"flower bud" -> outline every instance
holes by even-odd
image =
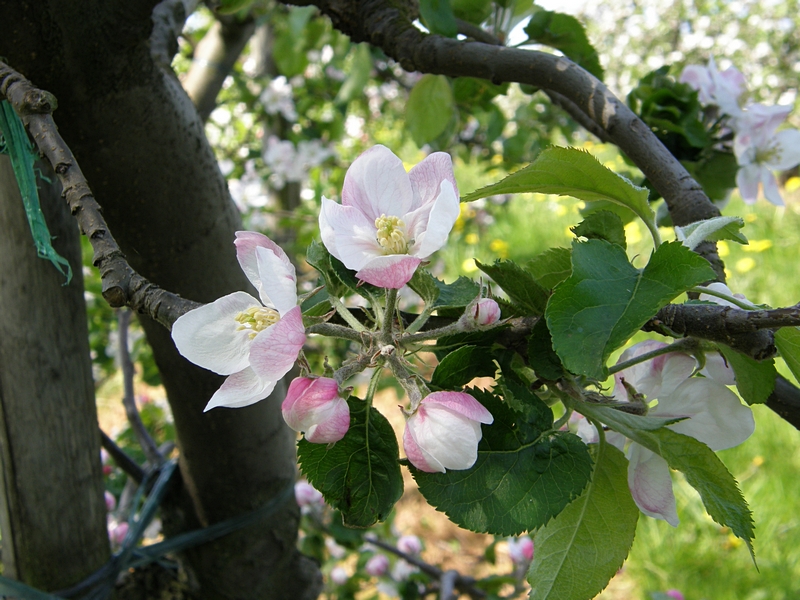
[[[291,382],[285,399],[282,404],[282,411],[285,421],[294,431],[305,432],[305,440],[314,443],[331,443],[341,440],[347,432],[350,422],[349,408],[346,401],[339,394],[338,384],[334,379],[298,377]]]
[[[365,566],[365,570],[368,575],[375,577],[383,576],[388,571],[389,563],[388,557],[382,554],[374,554],[367,562]]]
[[[533,560],[534,554],[534,545],[532,540],[527,536],[522,536],[518,538],[510,538],[508,541],[508,549],[511,560],[516,564],[521,565],[528,564]]]
[[[297,504],[302,507],[321,504],[324,503],[322,494],[310,484],[304,481],[297,481],[294,488]]]
[[[110,492],[106,490],[104,493],[104,498],[106,506],[108,513],[114,510],[116,506],[116,499],[114,495]]]
[[[443,472],[447,469],[462,470],[472,467],[477,459],[477,446],[482,436],[481,423],[488,424],[493,423],[493,418],[489,411],[469,394],[458,392],[442,391],[432,393],[423,399],[416,411],[407,421],[403,441],[405,453],[411,463],[417,468],[426,472]]]
[[[332,569],[330,573],[330,578],[332,582],[338,585],[342,585],[346,584],[349,579],[349,576],[344,568],[340,566],[337,566]]]
[[[397,542],[397,549],[406,554],[415,555],[420,553],[422,549],[422,545],[420,539],[414,535],[404,535],[399,538]]]
[[[124,540],[128,532],[129,527],[128,523],[124,521],[119,523],[112,521],[109,527],[109,535],[112,546],[120,546]]]
[[[494,324],[500,319],[501,313],[500,307],[495,300],[488,298],[482,298],[467,308],[475,323],[480,326],[486,326]]]

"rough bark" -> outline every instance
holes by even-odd
[[[196,301],[206,302],[249,285],[236,261],[232,242],[240,221],[204,135],[201,120],[176,78],[153,63],[148,46],[153,1],[128,4],[77,1],[27,2],[1,0],[0,11],[0,54],[38,86],[54,93],[60,103],[54,117],[81,166],[115,236],[133,267],[154,283]],[[185,503],[171,513],[170,532],[213,523],[257,508],[293,482],[295,468],[294,434],[282,423],[278,394],[247,409],[201,411],[223,379],[190,364],[177,354],[165,327],[145,318],[143,324],[161,372],[175,420]],[[293,500],[272,519],[186,553],[186,567],[202,588],[203,598],[303,598],[316,596],[319,585],[318,569],[294,549],[299,512]]]
[[[56,250],[70,262],[74,275],[71,283],[63,286],[65,279],[48,261],[38,258],[9,158],[0,155],[0,360],[0,462],[3,466],[0,481],[0,525],[2,529],[4,574],[50,592],[73,585],[101,566],[110,557],[100,458],[100,442],[91,371],[78,229],[68,210],[50,186],[43,186],[42,204]]]

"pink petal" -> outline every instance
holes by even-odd
[[[356,273],[357,278],[379,287],[393,289],[400,289],[412,278],[414,273],[421,262],[420,258],[408,255],[394,254],[396,255],[384,255],[373,258]]]
[[[264,378],[258,377],[254,371],[249,367],[226,378],[222,385],[211,398],[204,410],[204,413],[216,407],[239,408],[253,404],[265,398],[271,394],[276,384],[276,380],[271,380]]]
[[[446,469],[463,470],[472,467],[477,459],[477,447],[482,435],[480,422],[464,416],[438,404],[426,405],[424,399],[416,413],[410,417],[406,424],[406,430],[411,435],[424,459],[424,463],[432,468],[438,465]]]
[[[262,291],[262,282],[258,267],[256,252],[256,248],[265,248],[275,254],[283,263],[291,266],[291,262],[285,252],[275,243],[266,236],[257,232],[247,231],[237,231],[234,243],[237,254],[237,258],[245,274],[261,295]]]
[[[414,210],[425,204],[432,203],[440,193],[441,182],[446,180],[451,183],[456,196],[458,197],[457,185],[453,171],[452,160],[449,154],[442,152],[436,152],[431,154],[411,169],[408,174],[414,194],[414,203],[410,210]]]
[[[336,381],[330,378],[312,378],[300,377],[292,380],[281,408],[284,419],[292,429],[305,433],[306,440],[313,443],[331,443],[341,440],[349,429],[350,417],[348,404],[339,394],[339,387]]]
[[[440,391],[431,393],[423,399],[423,404],[428,406],[439,405],[467,418],[485,424],[491,424],[493,421],[493,417],[489,411],[479,402],[470,395],[462,392],[444,391]]]
[[[296,306],[282,317],[278,322],[259,333],[253,341],[250,351],[250,364],[253,369],[260,377],[273,380],[277,380],[284,376],[293,366],[305,342],[306,338],[300,307]]]
[[[628,483],[633,499],[641,511],[651,517],[664,520],[674,527],[679,524],[669,468],[667,463],[662,457],[633,442],[629,452]]]
[[[363,153],[353,162],[346,174],[342,194],[342,205],[355,207],[366,216],[369,221],[373,222],[382,215],[403,217],[411,208],[413,200],[411,183],[401,160],[387,148],[381,145],[376,145]]]
[[[435,201],[422,231],[415,232],[415,242],[411,253],[424,259],[445,245],[448,236],[459,215],[460,209],[459,199],[451,183],[446,180],[441,182],[440,192]]]
[[[711,79],[707,68],[700,65],[690,65],[684,68],[679,80],[680,83],[686,83],[694,89],[698,91],[698,98],[701,104],[706,105],[711,104],[713,99],[710,94],[711,84]]]
[[[673,391],[680,384],[692,375],[696,367],[696,360],[688,355],[681,353],[668,353],[631,367],[615,374],[615,383],[614,395],[619,399],[628,400],[627,391],[622,384],[622,378],[650,400]],[[621,356],[618,363],[624,362],[653,351],[666,347],[665,343],[652,340],[648,340],[637,344],[626,350]]]
[[[172,328],[172,337],[179,352],[191,362],[221,375],[228,375],[239,371],[248,366],[251,342],[249,330],[237,330],[240,324],[234,319],[238,314],[250,308],[262,306],[255,298],[244,292],[234,292],[215,301],[188,312],[177,319]]]
[[[339,399],[329,404],[323,414],[320,414],[320,422],[311,426],[305,433],[305,439],[312,443],[333,443],[342,439],[346,434],[350,425],[350,415],[348,403],[343,399]]]
[[[323,243],[330,253],[344,264],[349,269],[358,271],[372,258],[383,255],[383,251],[377,240],[377,231],[373,221],[371,221],[355,207],[341,205],[323,197],[322,208],[320,214],[320,230]]]
[[[262,247],[256,249],[257,264],[262,285],[260,290],[261,298],[265,305],[274,307],[282,316],[297,305],[297,285],[294,265],[290,263],[285,263],[281,258],[271,251]]]
[[[412,432],[407,423],[403,437],[403,443],[404,451],[409,461],[418,469],[425,472],[440,472],[444,473],[446,470],[444,466],[421,447],[416,441]]]

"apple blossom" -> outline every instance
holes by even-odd
[[[382,554],[374,554],[367,562],[364,567],[367,574],[373,577],[381,577],[387,573],[389,566],[389,561],[388,557]]]
[[[494,324],[500,319],[501,313],[500,307],[495,300],[488,298],[481,298],[476,302],[467,307],[467,311],[469,316],[474,323],[480,326],[486,326]]]
[[[114,495],[109,491],[107,489],[104,493],[104,499],[108,513],[112,511],[116,508],[116,499]]]
[[[422,545],[419,537],[412,535],[404,535],[399,538],[397,542],[397,549],[404,553],[412,555],[421,553]]]
[[[730,448],[742,443],[753,433],[755,425],[751,409],[742,404],[738,397],[723,384],[712,379],[691,376],[696,367],[695,359],[683,353],[668,353],[621,371],[615,375],[616,382],[614,394],[618,400],[628,400],[628,392],[623,384],[623,380],[651,401],[657,398],[659,403],[649,408],[647,416],[668,419],[684,418],[680,421],[667,425],[670,429],[701,441],[715,451]],[[675,527],[679,523],[668,464],[664,458],[636,443],[631,443],[628,452],[628,484],[634,500],[642,512],[652,517],[665,520]],[[665,346],[663,342],[647,341],[635,345],[624,352],[620,358],[620,363]],[[608,434],[609,441],[619,447],[625,442],[620,434]]]
[[[340,566],[336,566],[331,570],[330,575],[330,580],[334,583],[338,585],[342,585],[346,584],[349,579],[349,576],[347,572],[344,568]]]
[[[306,339],[300,308],[297,304],[296,280],[294,268],[283,250],[263,234],[252,232],[237,232],[235,243],[238,260],[245,274],[257,290],[261,301],[245,292],[235,292],[182,315],[173,325],[172,337],[179,352],[190,361],[204,368],[228,377],[206,405],[205,411],[221,406],[236,408],[250,405],[268,396],[273,390],[276,384],[292,367]]]
[[[347,432],[350,424],[350,416],[348,404],[340,395],[337,381],[330,378],[316,378],[298,377],[291,382],[285,399],[281,406],[284,419],[289,426],[296,431],[305,433],[305,440],[314,443],[331,443],[341,440]]]
[[[323,496],[319,491],[306,481],[297,481],[294,488],[295,493],[295,497],[298,505],[302,508],[309,506],[320,505],[324,504]]]
[[[748,203],[753,203],[757,200],[759,183],[761,183],[766,200],[780,207],[783,203],[773,172],[789,169],[800,163],[800,129],[785,129],[776,133],[776,129],[785,119],[791,111],[792,106],[766,106],[754,103],[735,122],[734,153],[740,166],[736,180],[743,200]]]
[[[129,530],[129,525],[127,521],[123,521],[119,523],[113,520],[108,523],[109,536],[112,546],[116,547],[121,546]]]
[[[698,98],[702,105],[715,105],[719,107],[721,112],[728,115],[735,116],[741,112],[739,105],[739,99],[746,88],[746,81],[743,74],[733,66],[720,73],[712,56],[707,67],[692,65],[685,67],[679,79],[680,83],[686,83],[698,92]]]
[[[517,538],[508,538],[508,549],[510,558],[515,564],[522,565],[528,564],[533,560],[534,554],[534,544],[529,536],[521,536]]]
[[[404,450],[410,462],[417,468],[426,472],[443,472],[447,469],[462,470],[472,467],[477,459],[477,446],[482,436],[481,423],[492,424],[493,418],[488,410],[470,395],[462,392],[442,391],[432,393],[424,398],[415,412],[408,418],[403,438]]]
[[[420,263],[443,246],[459,214],[459,198],[450,156],[442,151],[431,154],[407,173],[401,160],[385,147],[378,145],[366,151],[355,160],[346,173],[340,204],[323,197],[319,221],[322,240],[328,251],[348,268],[357,271],[356,275],[362,280],[379,287],[399,289],[409,281]]]

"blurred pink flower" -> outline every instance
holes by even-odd
[[[682,83],[687,83],[698,92],[698,99],[702,105],[717,105],[722,113],[734,116],[740,114],[739,100],[746,88],[746,81],[743,74],[734,67],[730,67],[721,73],[717,68],[712,56],[707,66],[695,65],[690,65],[684,68],[679,80]]]
[[[397,549],[404,553],[412,555],[419,554],[422,549],[422,544],[420,539],[414,535],[404,535],[399,538],[397,542]]]
[[[508,549],[510,558],[515,564],[522,565],[528,564],[533,560],[534,554],[534,546],[533,542],[529,536],[521,536],[517,538],[508,538]]]
[[[296,431],[305,433],[305,440],[314,443],[331,443],[341,440],[347,432],[350,424],[350,415],[347,401],[340,396],[338,383],[334,379],[298,377],[291,382],[285,399],[281,406],[284,419],[289,426]]]
[[[125,538],[129,529],[129,524],[125,521],[118,523],[112,520],[109,524],[109,536],[112,546],[117,547],[121,545]]]
[[[107,489],[104,493],[104,498],[106,507],[108,513],[114,510],[116,506],[116,499],[114,495],[110,492]]]
[[[399,289],[409,281],[420,263],[443,246],[459,214],[459,198],[450,155],[440,152],[433,153],[406,173],[401,160],[386,147],[377,145],[364,152],[352,164],[345,176],[341,204],[323,197],[319,221],[322,240],[328,251],[349,269],[355,270],[358,278],[379,287]]]
[[[349,576],[346,570],[342,566],[337,566],[332,569],[330,573],[330,580],[334,583],[338,585],[342,585],[346,584],[349,579]]]
[[[323,496],[319,491],[306,481],[299,481],[295,483],[295,496],[298,506],[303,507],[324,504]]]
[[[675,589],[670,589],[665,592],[665,595],[670,598],[674,600],[685,600],[684,596],[679,590]]]
[[[381,577],[387,573],[389,566],[389,561],[388,557],[382,554],[375,554],[369,559],[365,565],[365,572],[369,575],[375,577]]]

